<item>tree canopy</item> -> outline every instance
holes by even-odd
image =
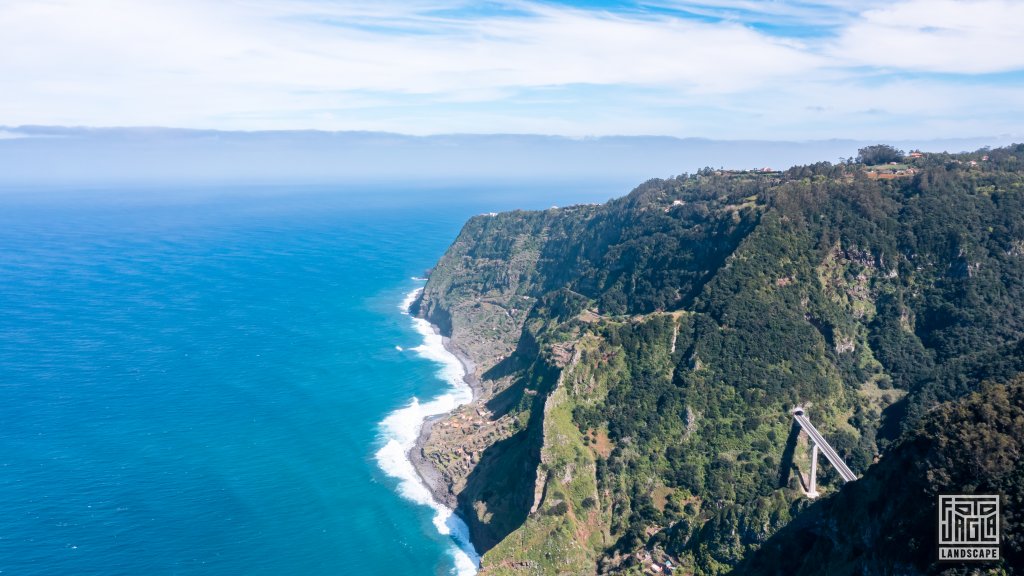
[[[903,151],[896,148],[890,145],[880,144],[862,148],[858,150],[857,160],[862,163],[869,165],[874,165],[883,164],[891,162],[897,162],[903,159],[904,155]]]

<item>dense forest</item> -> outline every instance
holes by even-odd
[[[1020,433],[1021,385],[997,388],[1024,370],[1024,145],[964,154],[917,154],[912,159],[885,145],[862,150],[858,161],[799,166],[777,174],[703,169],[696,174],[646,182],[625,197],[603,205],[479,216],[471,220],[435,270],[424,294],[420,312],[451,333],[478,322],[481,304],[505,309],[510,320],[482,336],[514,343],[487,377],[532,448],[510,452],[533,459],[538,495],[526,511],[534,486],[524,481],[514,524],[492,535],[484,560],[485,573],[641,573],[653,566],[699,574],[723,574],[741,565],[769,567],[767,541],[783,557],[796,546],[825,556],[845,545],[835,541],[830,548],[807,535],[827,517],[882,489],[875,482],[923,451],[942,462],[943,483],[920,471],[928,489],[900,491],[902,505],[933,511],[935,489],[966,490],[981,487],[944,446],[974,419],[979,397],[948,405],[979,390],[1001,403],[990,441]],[[808,444],[793,426],[790,411],[800,404],[848,464],[863,479],[845,486],[828,464],[818,470],[823,500],[811,505],[805,494]],[[921,536],[912,554],[877,548],[871,565],[838,559],[831,573],[926,572],[931,561]],[[495,492],[480,488],[462,494],[459,509],[479,531],[491,520],[474,516],[474,509],[503,510]],[[1001,470],[991,484],[1019,505],[1024,481],[1020,468]],[[907,166],[894,178],[874,178],[865,166],[895,155]],[[1003,542],[1004,558],[1022,558],[1020,534]],[[870,515],[849,515],[843,522],[883,523]],[[500,452],[487,465],[500,471]],[[526,544],[544,541],[543,553]],[[814,574],[810,564],[793,568]]]

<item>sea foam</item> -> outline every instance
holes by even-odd
[[[446,392],[426,402],[420,402],[415,396],[408,405],[389,414],[379,425],[384,443],[375,456],[379,466],[386,474],[399,480],[398,491],[401,496],[413,502],[430,507],[435,511],[433,523],[440,534],[450,536],[454,542],[450,550],[455,565],[453,573],[459,576],[475,575],[481,560],[470,541],[466,524],[448,507],[436,501],[416,471],[409,457],[426,419],[432,416],[445,414],[472,400],[472,389],[464,382],[465,370],[461,362],[444,347],[443,337],[435,331],[428,321],[412,317],[413,326],[424,342],[411,350],[421,357],[439,364],[437,376],[451,386]],[[419,288],[406,295],[400,306],[402,313],[408,315],[410,307],[423,288]]]

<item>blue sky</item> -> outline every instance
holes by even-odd
[[[462,2],[451,0],[353,2],[344,0],[41,0],[0,4],[0,125],[156,126],[249,130],[280,129],[375,130],[415,134],[464,133],[535,133],[573,136],[653,134],[733,139],[918,138],[1024,134],[1024,2],[1005,0],[816,0],[792,1],[715,0]]]

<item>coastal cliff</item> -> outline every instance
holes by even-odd
[[[807,445],[788,414],[801,404],[855,473],[862,474],[900,445],[930,408],[973,392],[983,380],[1005,381],[1024,368],[1024,146],[960,155],[921,155],[899,178],[879,179],[864,164],[820,164],[776,172],[702,171],[698,174],[646,182],[624,198],[600,205],[474,216],[431,272],[413,312],[435,324],[467,366],[476,399],[426,428],[412,457],[435,494],[465,518],[486,574],[566,574],[633,573],[677,567],[689,573],[718,574],[730,571],[806,510]],[[828,496],[846,490],[833,470],[819,469],[819,491]]]

